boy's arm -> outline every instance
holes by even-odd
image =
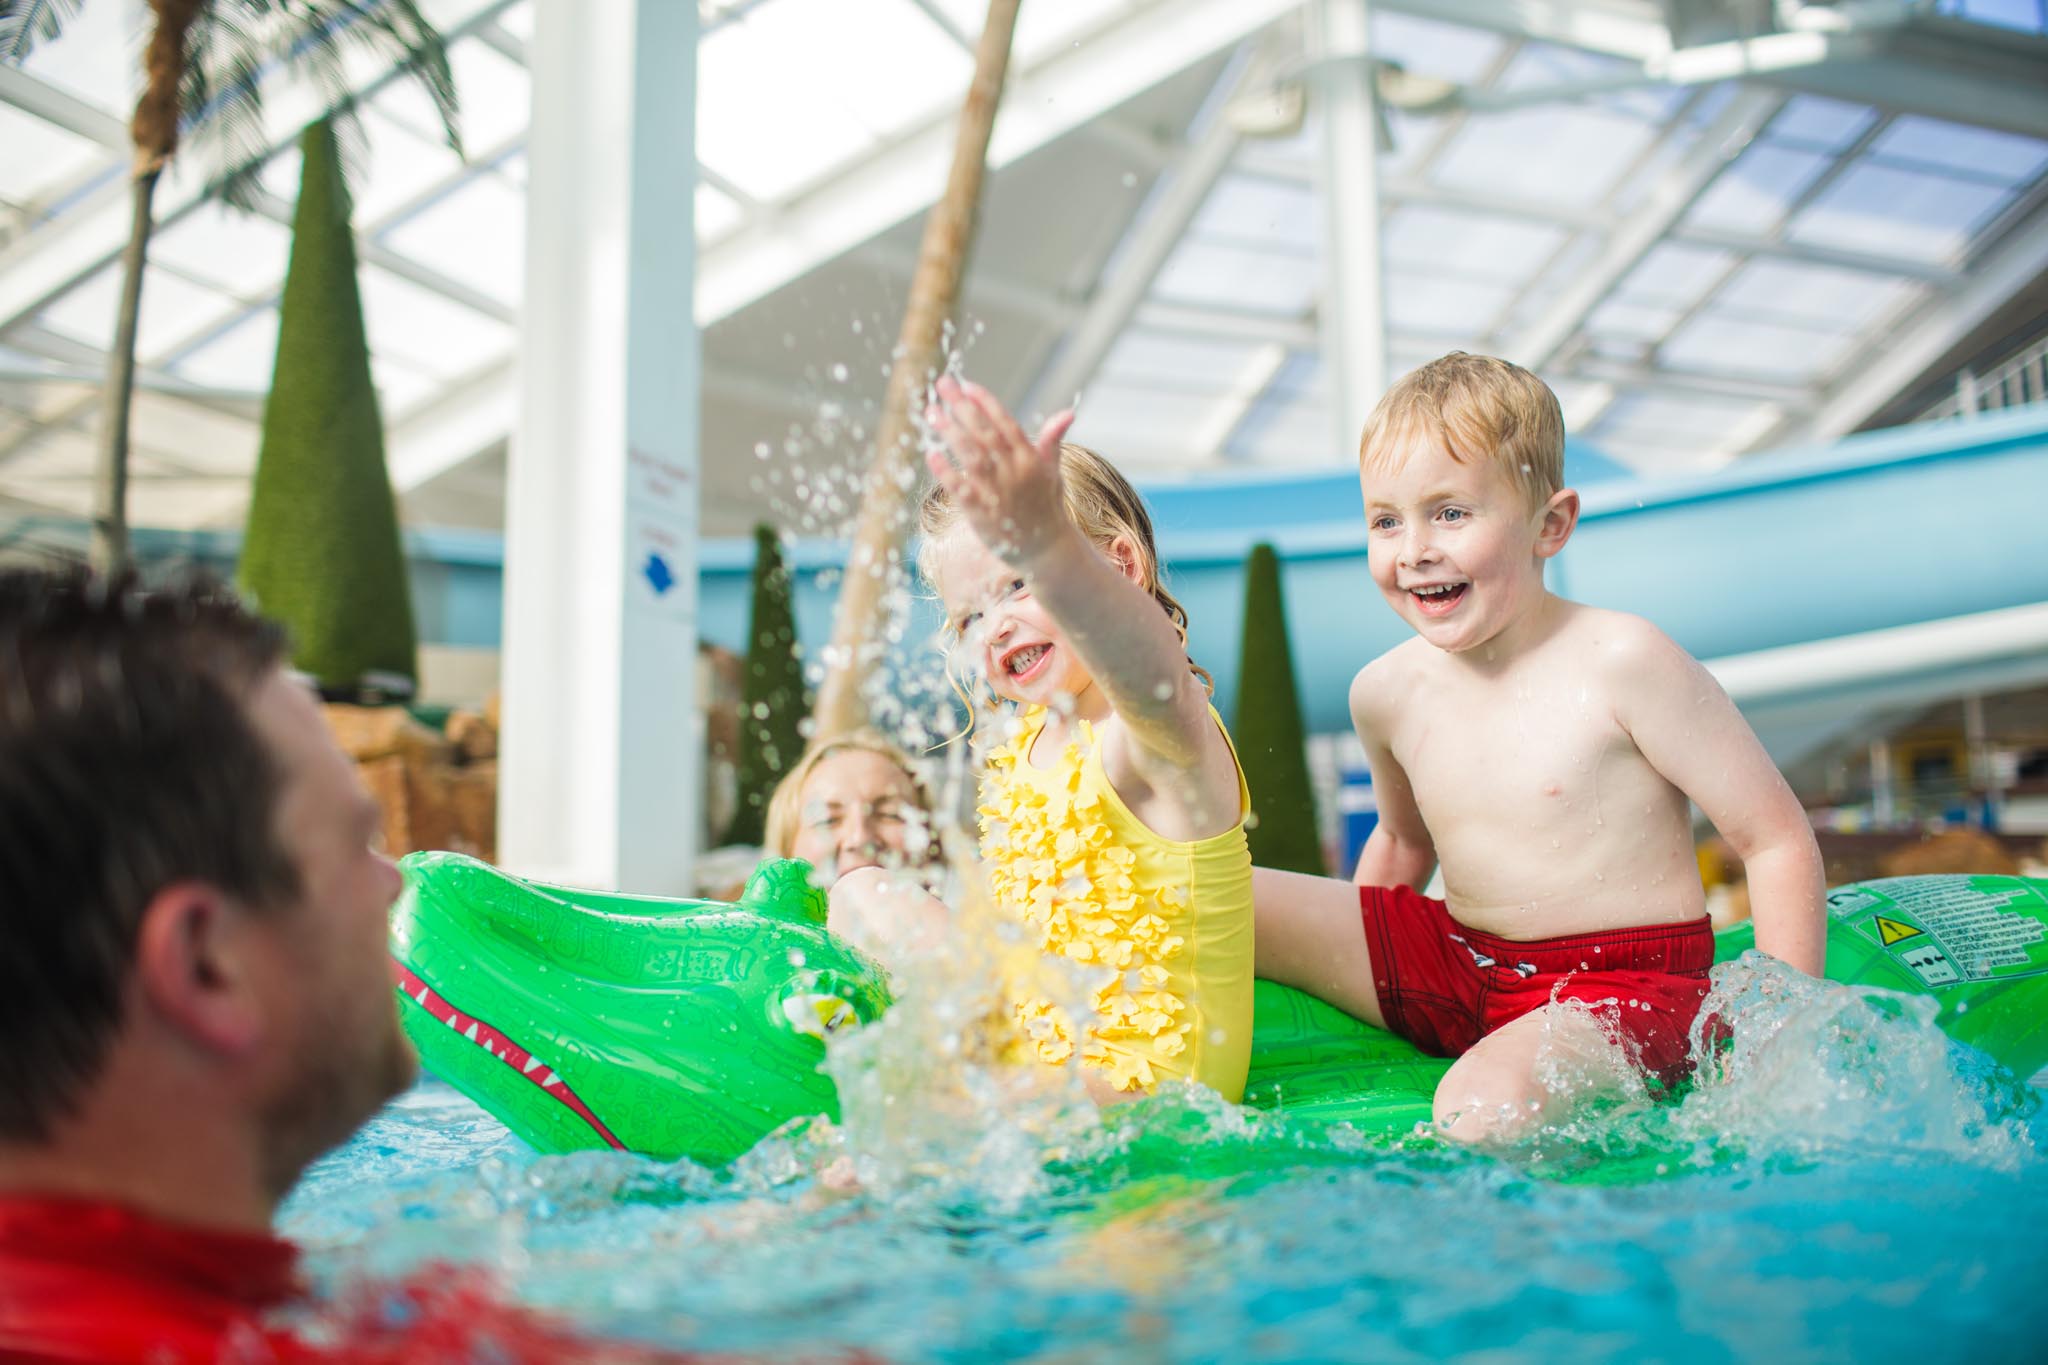
[[[1697,805],[1742,860],[1746,872],[1758,948],[1814,976],[1824,974],[1826,913],[1823,863],[1807,815],[1739,711],[1707,669],[1646,622],[1632,619],[1614,661],[1617,717],[1651,765]]]
[[[1372,776],[1378,819],[1360,855],[1351,880],[1358,885],[1386,886],[1403,885],[1420,890],[1428,881],[1437,864],[1433,840],[1416,804],[1408,778],[1383,738],[1388,728],[1384,710],[1388,693],[1384,668],[1371,664],[1357,675],[1351,690],[1351,707],[1356,730],[1365,749]]]

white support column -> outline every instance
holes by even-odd
[[[1313,0],[1309,15],[1309,43],[1324,126],[1322,173],[1325,282],[1320,319],[1324,368],[1330,400],[1334,452],[1354,455],[1364,422],[1387,383],[1377,180],[1377,123],[1369,49],[1368,0]]]
[[[537,0],[519,411],[508,471],[499,850],[502,862],[526,876],[647,893],[686,894],[699,817],[703,749],[696,704],[699,341],[692,310],[696,6],[667,0]]]

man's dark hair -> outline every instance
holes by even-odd
[[[246,610],[225,587],[197,576],[149,587],[130,575],[111,580],[82,569],[0,570],[0,1140],[39,1141],[79,1102],[118,1026],[143,912],[156,892],[181,880],[202,881],[251,906],[277,905],[298,895],[298,872],[275,827],[282,772],[248,715],[249,694],[285,659],[282,629]]]

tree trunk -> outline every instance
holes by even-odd
[[[902,556],[911,511],[910,494],[920,484],[913,416],[937,367],[942,329],[955,307],[964,260],[972,240],[988,144],[1006,72],[1019,0],[990,0],[985,26],[977,47],[975,74],[962,108],[946,190],[928,218],[875,442],[875,451],[836,610],[832,643],[825,657],[826,674],[817,705],[815,736],[821,738],[860,727],[866,720],[867,706],[860,687],[886,651],[887,595],[904,571]]]
[[[155,22],[144,56],[144,85],[130,126],[134,144],[132,233],[123,254],[123,283],[103,398],[101,437],[95,472],[94,503],[90,554],[95,567],[112,574],[127,568],[130,559],[126,503],[130,413],[136,364],[136,343],[142,280],[153,223],[151,209],[155,187],[179,140],[180,94],[188,34],[208,0],[150,0]]]
[[[109,352],[95,478],[90,554],[94,567],[113,575],[127,568],[130,561],[126,500],[129,425],[136,363],[136,345],[142,280],[152,222],[151,205],[162,164],[136,174],[132,183],[133,215],[130,238],[122,256],[123,280],[113,344]]]

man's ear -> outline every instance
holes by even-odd
[[[197,1048],[233,1054],[246,1053],[260,1041],[265,1020],[254,974],[261,966],[254,958],[248,913],[215,886],[201,882],[180,882],[159,890],[143,911],[137,939],[135,971],[142,1001]]]
[[[1538,558],[1546,559],[1554,556],[1562,550],[1576,527],[1580,511],[1580,498],[1576,490],[1565,488],[1552,495],[1541,510],[1535,552]]]

